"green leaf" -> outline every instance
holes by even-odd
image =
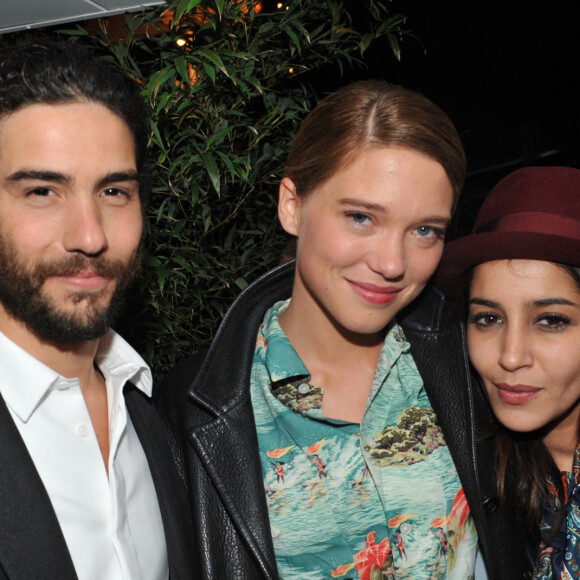
[[[175,68],[181,77],[183,82],[189,84],[189,77],[186,59],[184,56],[179,56],[174,60],[174,64]]]
[[[165,151],[165,146],[157,125],[152,121],[150,123],[150,127],[153,134],[152,139],[153,142],[163,151]]]
[[[191,266],[189,262],[181,256],[179,254],[175,254],[173,257],[174,262],[182,268],[186,270],[187,271],[191,271]]]
[[[229,156],[224,153],[223,152],[218,150],[216,153],[222,160],[228,169],[229,169],[232,180],[233,181],[234,181],[237,174],[236,170],[232,161]]]
[[[301,52],[301,44],[299,39],[297,35],[290,29],[286,29],[285,32],[290,38],[295,46],[299,55]]]
[[[173,22],[178,23],[183,15],[184,13],[188,13],[202,2],[202,0],[180,0],[175,10],[175,14]]]
[[[165,267],[159,267],[157,270],[157,280],[159,289],[162,293],[164,287],[167,271]]]
[[[373,34],[368,33],[366,34],[365,34],[361,37],[360,46],[361,53],[367,50],[374,39],[375,38]]]
[[[59,30],[58,32],[66,35],[73,36],[89,36],[89,32],[85,29],[78,25],[73,29],[67,29]]]
[[[215,0],[216,5],[220,19],[222,18],[222,15],[224,10],[225,0]]]
[[[234,283],[240,290],[244,290],[248,285],[248,282],[243,278],[237,278]]]
[[[212,184],[219,196],[220,192],[220,179],[219,170],[215,158],[211,152],[205,152],[200,154],[203,160],[205,167],[210,178]]]
[[[172,78],[174,74],[173,68],[167,67],[154,73],[149,80],[147,92],[149,92],[150,100],[154,100],[157,96],[159,90],[167,83],[168,79]]]
[[[300,31],[304,36],[309,44],[311,43],[311,36],[307,29],[303,24],[302,22],[296,20],[295,25]],[[315,35],[324,29],[324,25],[321,24],[316,30],[314,33]]]
[[[197,54],[202,59],[207,59],[213,64],[227,76],[229,77],[229,74],[224,64],[219,55],[215,51],[211,50],[199,50]]]
[[[395,36],[391,34],[387,34],[387,38],[391,47],[391,49],[395,55],[395,56],[399,62],[401,58],[401,52],[400,45],[398,37]]]
[[[211,66],[208,62],[204,60],[202,63],[205,70],[214,85],[215,85],[216,75],[215,68]]]
[[[210,137],[206,142],[206,146],[208,149],[214,145],[214,143],[222,141],[224,137],[233,132],[233,128],[228,126],[218,131],[212,135]]]

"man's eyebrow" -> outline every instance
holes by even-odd
[[[57,172],[37,170],[25,170],[15,172],[7,177],[7,181],[12,182],[16,182],[24,180],[32,180],[52,182],[63,183],[71,183],[71,178],[64,174]],[[100,188],[108,184],[118,182],[139,181],[139,173],[135,170],[112,172],[100,178],[97,183],[97,188]]]
[[[70,178],[62,173],[38,170],[29,170],[25,169],[16,172],[6,177],[7,181],[14,182],[25,180],[32,180],[47,181],[63,183],[69,182]]]
[[[139,182],[139,176],[138,172],[134,170],[119,172],[115,172],[108,174],[104,176],[99,180],[97,184],[97,189],[112,183],[132,181]]]

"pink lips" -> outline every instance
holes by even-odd
[[[92,290],[101,289],[108,283],[108,279],[101,276],[92,271],[81,271],[69,276],[58,276],[57,278],[70,285],[85,290]]]
[[[504,402],[511,405],[521,405],[536,397],[542,389],[540,388],[527,385],[510,385],[501,383],[503,384],[494,384],[497,390],[499,398]]]
[[[382,305],[390,303],[394,300],[401,289],[396,287],[385,287],[367,283],[349,281],[354,291],[361,297],[369,302]]]

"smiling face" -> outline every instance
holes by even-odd
[[[559,430],[571,428],[576,441],[580,410],[579,403],[580,395],[580,290],[569,273],[554,263],[530,260],[499,260],[478,265],[474,270],[469,299],[468,340],[470,357],[474,366],[482,378],[492,406],[498,420],[511,430],[529,432],[548,425],[553,435]]]
[[[369,148],[360,153],[352,163],[316,188],[304,198],[297,195],[292,181],[285,177],[280,188],[279,217],[286,231],[297,236],[297,259],[295,283],[288,315],[297,316],[303,324],[314,325],[320,333],[337,331],[351,335],[366,335],[380,341],[385,327],[399,311],[419,294],[436,268],[441,256],[445,230],[449,222],[452,203],[452,188],[443,167],[436,161],[418,152],[400,148]]]
[[[32,333],[43,340],[60,344],[72,344],[96,338],[105,332],[123,290],[133,277],[138,266],[142,223],[134,144],[127,124],[100,104],[70,103],[59,105],[34,105],[25,107],[0,120],[0,329],[10,337]]]

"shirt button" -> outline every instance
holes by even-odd
[[[310,385],[307,383],[303,383],[298,386],[298,392],[303,395],[308,393],[310,389]]]
[[[483,505],[484,512],[488,515],[493,513],[498,509],[499,505],[499,498],[494,496],[488,498],[484,500]]]
[[[78,424],[76,428],[76,432],[79,437],[84,437],[88,435],[89,431],[89,427],[85,424]]]
[[[56,382],[55,387],[57,390],[62,391],[67,390],[71,388],[71,383],[66,381],[66,379],[61,379]]]

